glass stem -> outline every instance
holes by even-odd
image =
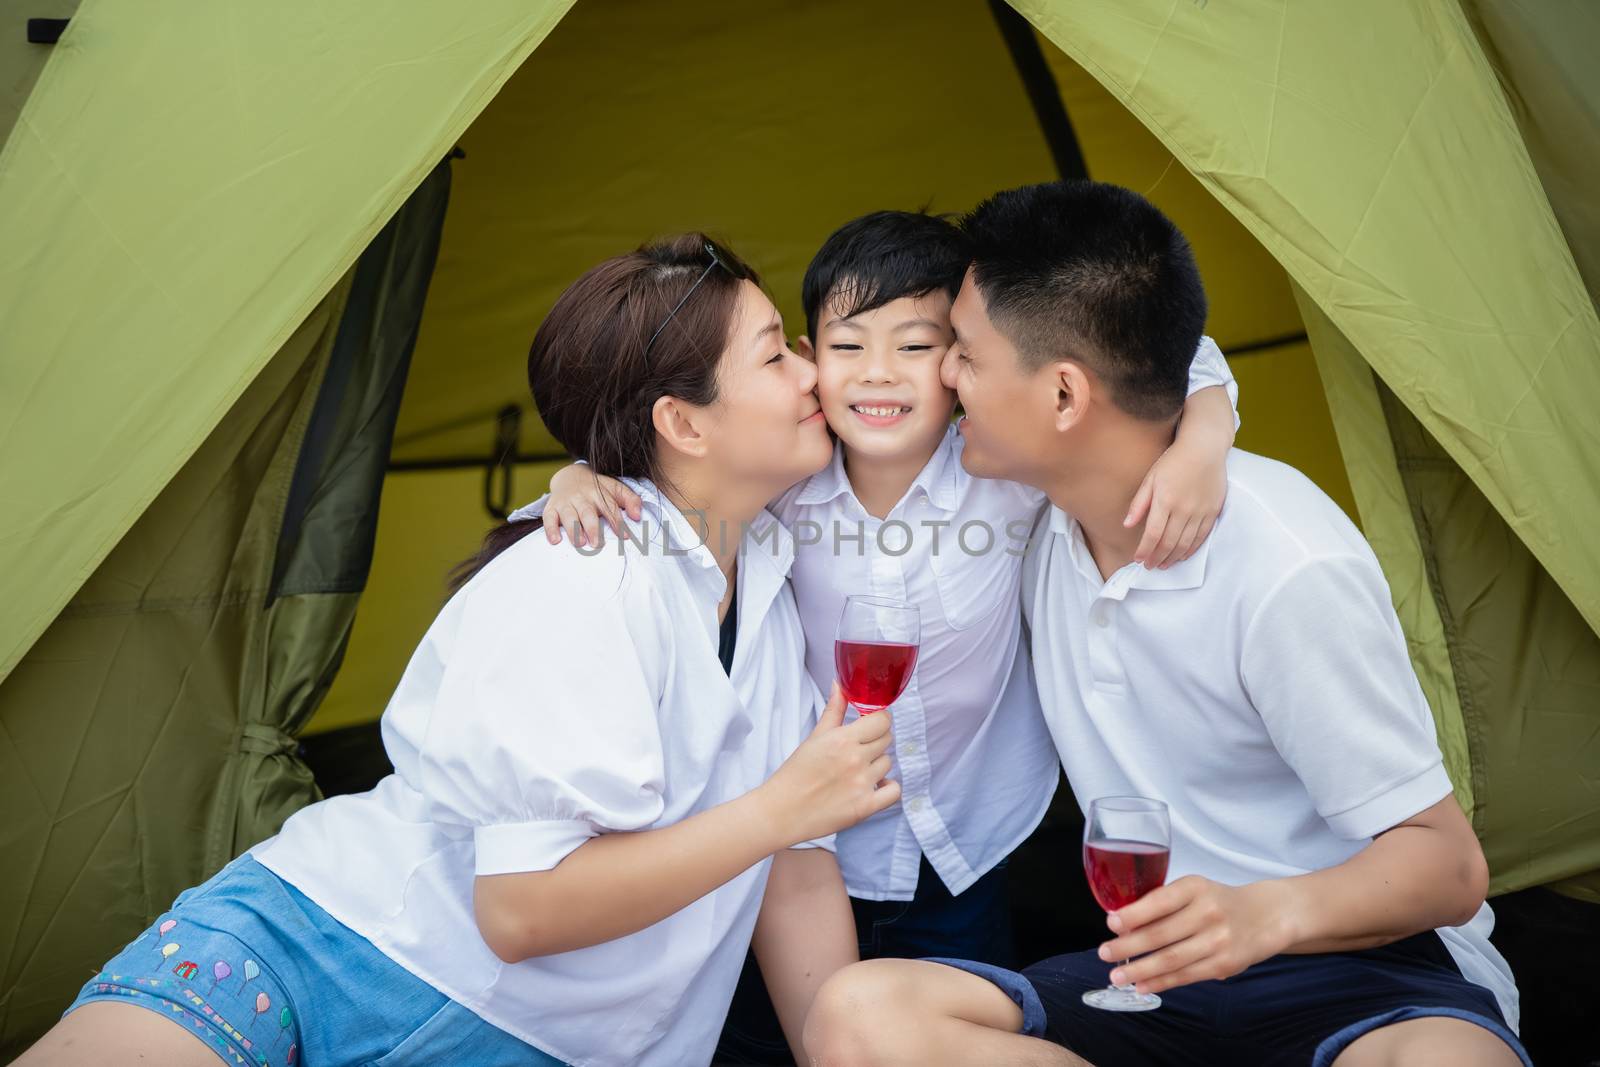
[[[1135,983],[1128,983],[1120,985],[1113,984],[1113,988],[1126,993],[1136,993]],[[1120,966],[1125,969],[1129,963],[1129,959],[1124,959]]]

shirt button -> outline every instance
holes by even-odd
[[[901,748],[906,755],[916,755],[919,751],[919,747],[917,743],[913,742],[908,742]]]
[[[925,807],[925,799],[921,796],[911,797],[907,804],[908,810],[915,812],[919,812]]]
[[[1094,622],[1097,627],[1102,628],[1107,628],[1110,624],[1110,608],[1102,607],[1096,610],[1094,617]]]

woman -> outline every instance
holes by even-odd
[[[675,1065],[707,1061],[753,931],[768,875],[786,900],[782,915],[763,916],[757,943],[796,1035],[814,983],[851,944],[850,914],[831,853],[807,847],[895,802],[882,715],[844,726],[837,692],[811,731],[819,699],[803,670],[803,636],[786,580],[788,543],[763,503],[827,463],[831,447],[814,393],[814,368],[788,350],[779,318],[747,266],[697,233],[604,262],[564,292],[537,333],[528,360],[533,397],[551,433],[600,472],[627,480],[648,505],[621,551],[583,556],[531,534],[537,522],[511,522],[492,532],[410,662],[382,721],[395,772],[368,794],[322,801],[178,902],[89,982],[63,1020],[18,1062],[29,1065],[133,1060],[178,1064],[514,1063]]]

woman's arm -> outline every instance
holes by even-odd
[[[804,1022],[818,988],[830,975],[859,958],[853,913],[834,855],[823,848],[786,849],[775,855],[752,945],[768,990],[797,1064],[807,1062],[802,1041]]]
[[[549,870],[477,876],[473,901],[479,930],[494,954],[507,962],[579,949],[633,933],[668,917],[770,855],[794,844],[833,833],[897,802],[899,783],[882,781],[889,770],[890,723],[882,712],[843,726],[844,700],[837,687],[815,730],[764,785],[741,797],[661,829],[593,836]]]

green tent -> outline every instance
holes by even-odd
[[[559,456],[525,397],[522,356],[540,316],[577,272],[655,233],[701,227],[723,234],[759,266],[792,325],[804,263],[838,222],[886,205],[960,211],[996,188],[1081,172],[1146,192],[1192,236],[1214,301],[1211,326],[1243,386],[1244,446],[1301,466],[1358,519],[1383,559],[1458,791],[1486,847],[1497,893],[1547,883],[1600,902],[1600,539],[1600,436],[1588,411],[1600,397],[1600,211],[1586,194],[1600,149],[1600,13],[1585,5],[1365,0],[1335,6],[1223,0],[819,0],[815,3],[486,0],[470,5],[287,0],[268,6],[0,0],[0,729],[0,1055],[48,1026],[89,972],[172,899],[318,795],[296,739],[373,720],[443,594],[442,573],[471,549],[492,513],[537,494]]]

